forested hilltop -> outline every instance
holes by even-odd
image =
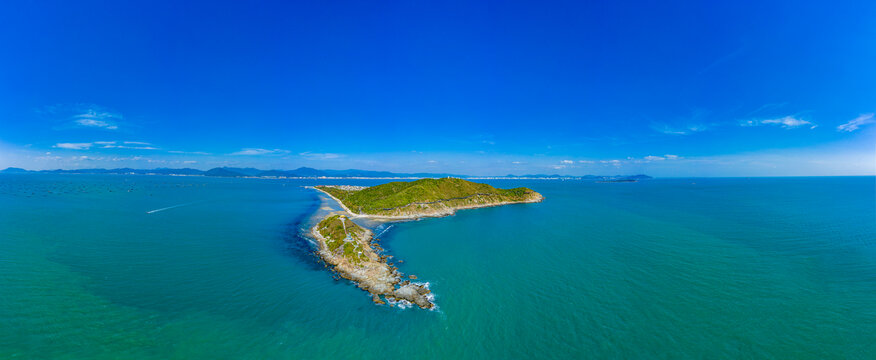
[[[498,189],[488,184],[477,183],[457,178],[425,179],[408,182],[393,182],[366,188],[343,186],[317,186],[316,188],[334,197],[353,215],[378,217],[405,218],[428,216],[443,216],[452,214],[456,209],[476,208],[514,203],[538,202],[544,200],[542,195],[528,188]]]

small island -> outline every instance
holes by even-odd
[[[386,301],[413,303],[424,309],[434,309],[431,292],[426,285],[403,280],[404,274],[387,261],[387,257],[379,254],[382,249],[370,231],[354,223],[349,217],[365,217],[380,220],[404,220],[452,215],[457,210],[521,203],[539,202],[544,199],[542,195],[528,188],[498,189],[492,186],[455,178],[425,179],[409,182],[392,182],[372,187],[324,185],[314,187],[338,202],[345,212],[336,212],[328,215],[312,228],[311,233],[318,245],[317,254],[340,276],[355,282],[357,286],[371,293],[375,303],[382,304]],[[409,279],[417,279],[416,275],[410,275]]]
[[[544,199],[542,195],[530,189],[523,187],[511,189],[499,189],[487,184],[477,183],[457,178],[443,178],[439,179],[425,179],[409,182],[393,182],[371,187],[339,186],[318,186],[314,188],[331,196],[349,213],[356,217],[364,217],[382,219],[414,219],[424,217],[440,217],[454,214],[456,210],[496,206],[508,204],[540,202]]]

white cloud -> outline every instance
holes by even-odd
[[[596,161],[586,160],[579,160],[578,163],[587,164],[594,164],[595,162]]]
[[[105,121],[92,119],[86,119],[78,119],[74,121],[78,125],[86,127],[95,127],[104,128],[110,130],[114,130],[118,129],[118,126]]]
[[[556,165],[552,166],[553,169],[558,170],[566,168],[566,165]]]
[[[211,155],[211,153],[196,151],[192,152],[182,151],[171,150],[173,151],[168,151],[168,153],[179,154],[202,155]]]
[[[110,158],[107,160],[114,161],[138,161],[144,159],[143,157],[139,156],[134,156],[132,157],[116,157]]]
[[[790,116],[788,116],[778,119],[769,119],[761,121],[764,124],[773,124],[780,125],[786,128],[794,128],[806,125],[811,125],[813,124],[809,121],[804,120],[795,118]]]
[[[816,128],[817,125],[809,121],[797,118],[793,116],[784,116],[786,117],[771,119],[762,119],[747,120],[740,122],[740,125],[746,127],[769,125],[775,125],[780,126],[786,129],[791,129],[804,126],[808,126],[812,129]]]
[[[433,164],[438,162],[435,160],[428,160],[427,163]]]
[[[125,119],[121,114],[111,111],[103,107],[94,104],[82,103],[75,104],[59,104],[43,107],[36,110],[37,114],[42,117],[50,118],[56,121],[62,121],[63,123],[53,129],[58,130],[64,130],[74,128],[87,128],[107,130],[117,130],[120,128],[119,123]]]
[[[284,154],[288,154],[289,152],[288,150],[278,149],[272,149],[250,148],[245,148],[237,152],[232,153],[229,155],[269,155]]]
[[[709,128],[705,125],[700,124],[694,125],[690,125],[682,127],[672,127],[668,125],[664,124],[652,124],[652,129],[656,131],[664,134],[673,135],[689,135],[698,132],[704,131]]]
[[[107,149],[115,148],[122,149],[128,149],[147,150],[157,150],[158,148],[150,146],[138,146],[116,145],[105,145],[101,147]]]
[[[564,164],[572,164],[575,162],[571,160],[562,160],[561,163]]]
[[[116,141],[95,141],[92,145],[102,145],[101,148],[108,149],[118,148],[119,149],[127,149],[150,150],[157,150],[158,148],[151,146],[128,146],[131,145],[151,145],[150,143],[142,142],[136,142],[126,141],[122,143],[127,145],[121,145]]]
[[[852,132],[858,130],[860,126],[869,124],[876,123],[876,118],[874,118],[874,113],[869,113],[867,114],[863,114],[852,120],[844,124],[838,126],[837,129],[839,131]]]
[[[158,148],[151,146],[139,146],[117,145],[118,142],[114,141],[94,141],[96,142],[78,143],[58,143],[52,147],[58,148],[76,150],[87,150],[93,147],[99,147],[103,149],[124,149],[147,150],[157,150]],[[149,144],[147,143],[134,143],[137,144]],[[125,142],[126,144],[133,142]]]
[[[343,156],[342,154],[330,153],[317,153],[307,152],[303,152],[298,154],[301,156],[310,159],[323,160],[334,159],[339,158]]]
[[[652,155],[646,156],[642,159],[646,162],[658,161],[671,160],[675,160],[681,158],[677,155],[665,154],[667,155],[660,156],[656,156]],[[630,160],[635,160],[635,159],[631,157],[627,159]],[[636,160],[635,162],[641,162],[637,160]]]
[[[104,110],[96,106],[92,105],[81,109],[81,113],[72,116],[75,125],[86,127],[95,127],[110,130],[117,130],[118,126],[112,120],[122,119],[122,115]]]
[[[518,165],[523,163],[519,161],[518,161],[512,161],[512,164]]]
[[[93,146],[93,143],[57,143],[54,147],[58,148],[76,150],[86,150]]]

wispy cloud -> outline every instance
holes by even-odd
[[[106,108],[93,104],[77,103],[79,104],[60,104],[44,107],[36,110],[37,114],[63,123],[54,128],[60,130],[75,128],[86,128],[106,130],[120,130],[120,123],[125,119],[120,113],[109,110]]]
[[[744,127],[762,126],[767,125],[780,126],[786,129],[792,129],[807,126],[811,129],[817,128],[817,125],[807,120],[805,120],[792,116],[784,116],[786,117],[767,119],[754,119],[741,121],[740,125]]]
[[[809,128],[814,128],[818,126],[809,121],[796,118],[788,116],[781,118],[777,119],[769,119],[761,121],[763,124],[780,125],[785,128],[794,128],[804,126],[812,126]]]
[[[683,157],[672,154],[667,154],[662,156],[654,155],[649,155],[641,158],[635,157],[628,157],[624,159],[585,160],[579,160],[575,161],[569,160],[561,160],[559,165],[550,165],[551,168],[556,169],[590,168],[593,166],[609,166],[619,168],[634,164],[644,164],[658,162],[666,162],[681,159]]]
[[[158,150],[158,148],[151,146],[139,146],[119,145],[115,145],[109,144],[111,145],[103,145],[102,148],[109,149],[128,149],[147,150]]]
[[[184,151],[170,150],[172,151],[167,151],[168,153],[179,154],[198,155],[211,155],[211,153],[206,152],[194,151],[192,152],[188,151]]]
[[[744,117],[748,117],[765,116],[757,114],[761,114],[777,111],[782,108],[789,104],[786,102],[782,102],[780,103],[767,103],[752,111],[747,113]]]
[[[632,164],[642,164],[675,160],[682,159],[679,155],[667,154],[662,156],[650,155],[641,158],[633,157],[628,157],[624,159],[587,160],[559,160],[559,164],[555,164],[547,165],[551,168],[556,170],[565,169],[588,168],[595,166],[609,166],[618,168]]]
[[[92,143],[58,143],[52,147],[58,148],[74,150],[86,150],[90,148],[95,144]]]
[[[303,152],[298,154],[304,158],[311,159],[322,160],[335,159],[339,158],[343,156],[342,154],[332,153],[319,153],[307,152]]]
[[[838,131],[851,132],[858,130],[862,126],[869,124],[876,123],[876,118],[874,118],[874,113],[869,113],[867,114],[863,114],[852,120],[844,124],[838,126],[837,129]]]
[[[73,122],[80,127],[92,127],[101,128],[109,130],[117,130],[118,126],[114,121],[123,119],[122,115],[117,113],[111,112],[95,105],[81,106],[86,108],[82,109],[78,109],[80,112],[72,116]]]
[[[718,58],[699,71],[699,75],[702,75],[710,71],[715,68],[720,66],[730,61],[746,51],[746,47],[743,45],[729,53],[726,54]]]
[[[676,160],[680,158],[678,155],[666,154],[667,155],[660,156],[656,156],[652,155],[646,156],[642,159],[646,162],[660,161],[669,160]],[[630,160],[636,160],[631,158],[630,158]]]
[[[126,144],[142,144],[149,145],[149,143],[139,142],[128,142],[106,141],[93,141],[95,142],[79,143],[58,143],[53,147],[59,148],[77,150],[86,150],[92,148],[92,147],[106,149],[124,149],[147,150],[157,150],[158,148],[151,146],[139,146],[123,145]]]
[[[74,120],[75,124],[85,127],[93,127],[104,128],[108,130],[114,130],[118,129],[118,126],[102,120],[99,120],[84,118]]]
[[[669,135],[689,135],[707,130],[708,126],[702,124],[683,126],[685,127],[674,127],[664,124],[652,124],[651,127],[654,130],[661,133]]]
[[[245,148],[239,151],[231,153],[230,155],[278,155],[287,154],[291,151],[280,149],[273,149],[251,148]]]
[[[653,131],[668,135],[689,135],[708,130],[712,125],[709,120],[709,114],[708,110],[696,108],[691,110],[689,115],[670,120],[665,120],[658,122],[651,122],[650,126]]]

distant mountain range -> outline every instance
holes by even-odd
[[[242,168],[228,167],[214,168],[206,171],[189,168],[173,169],[169,168],[141,169],[124,168],[110,169],[97,168],[93,169],[58,170],[43,170],[35,171],[11,167],[0,172],[8,174],[25,173],[87,174],[129,174],[152,175],[177,175],[227,177],[294,178],[440,178],[447,177],[470,178],[487,178],[484,176],[469,176],[441,173],[399,173],[351,169],[345,170],[322,170],[304,167],[293,170],[263,170],[252,168]],[[534,175],[516,175],[511,174],[503,176],[489,176],[488,178],[552,178],[594,180],[637,180],[652,179],[646,175],[617,175],[607,176],[587,175],[583,176],[549,175],[542,174]]]

